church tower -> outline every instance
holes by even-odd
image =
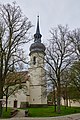
[[[28,97],[30,97],[29,101],[31,106],[43,106],[47,105],[46,89],[46,81],[45,74],[44,65],[45,49],[46,49],[43,43],[41,43],[41,39],[42,35],[40,34],[39,23],[39,15],[37,19],[37,24],[36,33],[34,35],[34,42],[35,43],[31,44],[30,49],[30,55],[29,53],[30,57],[30,66],[29,70],[30,74],[30,89],[29,93],[30,91],[30,96]]]

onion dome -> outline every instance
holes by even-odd
[[[35,43],[31,44],[30,49],[30,56],[31,54],[31,53],[36,52],[43,52],[45,55],[45,49],[46,49],[43,43],[41,43],[41,39],[42,35],[40,34],[39,23],[39,17],[38,15],[37,26],[36,33],[34,35],[34,42]]]

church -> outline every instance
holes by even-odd
[[[39,23],[39,15],[37,18],[37,22],[36,33],[34,35],[34,42],[35,43],[31,44],[30,49],[30,54],[29,52],[30,60],[30,66],[28,70],[29,71],[23,71],[19,73],[19,77],[22,76],[23,76],[22,84],[24,84],[28,87],[26,87],[25,92],[21,89],[19,89],[15,95],[11,95],[8,99],[8,107],[20,108],[21,107],[26,107],[26,105],[32,106],[33,107],[42,106],[46,106],[47,104],[46,86],[46,75],[44,67],[45,67],[45,61],[44,63],[45,53],[45,49],[46,49],[44,45],[41,41],[41,39],[42,35],[40,34]]]

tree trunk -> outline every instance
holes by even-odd
[[[7,112],[7,107],[8,97],[6,95],[6,110]]]
[[[54,90],[54,112],[56,112],[56,103],[55,92],[55,88]]]
[[[2,115],[2,101],[0,101],[0,119]]]
[[[67,89],[67,84],[65,88],[65,92],[66,96],[65,94],[66,98],[66,107],[68,107],[68,100]]]
[[[3,88],[1,84],[0,87],[0,99],[3,99]],[[0,101],[0,118],[2,115],[2,101]]]
[[[66,110],[66,99],[64,97],[64,104]]]
[[[6,110],[7,112],[7,108],[8,100],[8,88],[7,86],[6,93]]]
[[[66,107],[68,107],[68,98],[66,98]]]
[[[60,85],[60,81],[58,81],[57,92],[57,112],[60,113],[60,100],[61,102],[60,97],[61,91],[60,93],[61,90]]]

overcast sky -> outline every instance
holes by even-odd
[[[71,30],[72,29],[80,27],[80,0],[15,0],[17,4],[18,5],[19,5],[22,10],[24,14],[25,15],[27,16],[32,23],[32,24],[36,26],[36,21],[38,13],[40,17],[40,26],[41,34],[43,35],[42,40],[45,44],[47,38],[49,38],[49,31],[51,27],[55,27],[59,24],[66,25],[67,23]],[[11,3],[14,1],[12,0],[0,0],[0,3],[4,4],[7,3]],[[35,33],[35,29],[37,28],[33,27],[31,31],[33,35]]]

